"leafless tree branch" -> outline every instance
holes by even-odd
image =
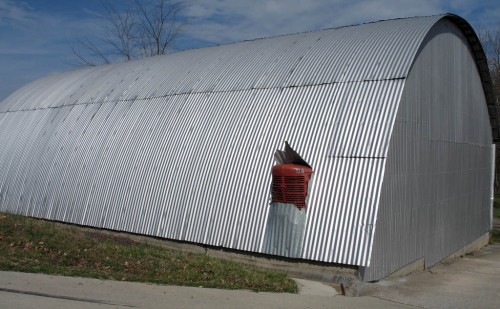
[[[500,92],[500,28],[494,29],[488,29],[481,25],[478,32],[482,44],[486,54],[488,60],[488,64],[493,85],[497,102],[496,101],[497,105],[500,105],[500,98],[499,100]]]
[[[500,114],[500,27],[493,29],[480,26],[478,30],[478,35],[484,50],[487,57],[488,65],[493,86],[497,114]],[[500,149],[497,144],[496,155],[495,187],[497,193],[500,189]]]
[[[117,60],[124,60],[129,61],[134,59],[159,55],[167,53],[183,28],[190,21],[181,14],[187,7],[185,3],[172,0],[130,0],[127,6],[120,10],[110,2],[106,0],[100,0],[103,8],[104,30],[104,35],[95,37],[95,44],[88,40],[77,39],[70,48],[79,65],[94,65],[104,63],[110,63]]]

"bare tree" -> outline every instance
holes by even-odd
[[[479,36],[484,49],[488,60],[488,64],[495,94],[497,108],[500,112],[500,101],[499,97],[500,93],[500,27],[496,29],[488,29],[480,26],[479,32]]]
[[[498,114],[500,115],[500,27],[493,29],[487,28],[483,26],[479,26],[478,34],[487,57],[490,74],[492,82],[496,108]],[[496,147],[496,155],[495,188],[496,193],[500,191],[500,148],[498,144]],[[495,204],[495,208],[499,206]]]
[[[139,11],[139,32],[141,56],[145,57],[164,54],[181,31],[183,26],[187,24],[187,20],[179,21],[178,16],[185,7],[184,3],[165,0],[158,0],[156,4],[148,6],[138,0],[134,0]]]
[[[112,4],[109,0],[102,0],[103,14],[103,35],[97,37],[92,40],[86,39],[76,39],[70,48],[76,60],[74,64],[90,66],[117,61],[125,61],[167,53],[183,28],[190,21],[182,14],[186,7],[185,3],[172,0],[133,0],[127,1],[125,6],[120,9]]]

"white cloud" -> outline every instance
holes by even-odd
[[[498,17],[500,12],[500,2],[497,0],[485,0],[481,1],[471,0],[453,0],[449,2],[449,10],[461,16],[466,18],[467,21],[477,27],[477,26],[482,25],[488,27],[497,27],[500,25],[500,21]]]
[[[244,40],[355,24],[383,19],[438,14],[449,12],[462,16],[475,26],[481,24],[486,27],[499,26],[500,2],[496,0],[363,0],[252,0],[186,0],[188,5],[186,15],[192,17],[192,24],[185,28],[184,36],[180,38],[178,48],[185,49],[209,45],[221,44]],[[76,37],[94,37],[103,31],[100,24],[102,20],[98,1],[69,1],[65,2],[29,0],[0,0],[0,58],[4,64],[0,68],[0,75],[10,80],[20,79],[19,86],[23,85],[28,74],[22,71],[37,64],[39,75],[69,68],[64,61],[70,60],[72,56],[67,43]],[[0,82],[0,98],[6,94]],[[19,77],[15,76],[15,67],[20,67]],[[65,10],[60,9],[63,2]],[[6,61],[11,69],[7,70]]]
[[[397,0],[372,1],[368,0],[355,1],[337,0],[315,0],[298,2],[293,0],[256,0],[252,1],[238,0],[192,0],[186,15],[193,16],[193,23],[187,30],[187,34],[194,38],[217,43],[223,43],[261,37],[314,30],[331,27],[347,25],[376,20],[419,15],[429,15],[443,13],[442,1],[430,0],[419,1]]]
[[[33,11],[31,7],[24,2],[16,2],[9,0],[0,0],[0,25],[4,25],[8,24],[12,22],[24,23],[28,22]]]
[[[32,80],[52,72],[66,70],[73,67],[66,63],[72,59],[68,42],[76,35],[83,35],[100,31],[96,18],[88,14],[88,18],[77,19],[72,16],[53,12],[53,7],[45,10],[35,9],[22,1],[0,0],[0,101],[11,92]]]
[[[16,2],[9,0],[0,0],[0,54],[14,54],[18,55],[23,54],[27,55],[54,54],[60,55],[65,53],[69,50],[68,43],[76,35],[80,36],[89,33],[94,33],[102,31],[97,20],[100,18],[87,14],[89,18],[77,19],[67,15],[55,14],[49,11],[37,11],[27,4],[23,2]]]
[[[301,32],[333,27],[343,26],[385,19],[442,14],[449,12],[462,16],[472,24],[483,23],[489,26],[498,24],[498,14],[500,7],[498,0],[423,0],[419,1],[409,0],[311,0],[307,1],[285,0],[191,0],[187,15],[192,16],[193,20],[191,26],[187,28],[186,34],[193,39],[217,44],[290,33]]]

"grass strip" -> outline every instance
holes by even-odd
[[[494,228],[493,230],[492,228],[490,235],[491,233],[490,240],[490,244],[496,243],[500,243],[500,230]]]
[[[215,258],[202,254],[177,252],[166,248],[140,243],[127,238],[102,233],[98,230],[91,231],[72,226],[57,224],[53,222],[16,215],[0,213],[0,270],[26,272],[105,279],[187,286],[199,286],[211,288],[236,289],[245,289],[257,291],[297,293],[296,283],[285,274],[261,269]]]

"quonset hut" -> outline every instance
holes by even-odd
[[[377,280],[414,262],[424,261],[426,268],[474,242],[486,239],[491,223],[494,144],[499,138],[485,54],[469,23],[454,14],[382,21],[354,26],[254,40],[51,75],[31,83],[12,94],[0,104],[0,211],[78,224],[258,253],[270,253],[300,259],[357,266],[363,280]],[[288,251],[288,224],[272,226],[274,244],[281,236],[284,248],[269,252],[264,245],[271,207],[270,200],[271,172],[274,150],[281,148],[286,140],[314,170],[303,215],[300,250]]]

